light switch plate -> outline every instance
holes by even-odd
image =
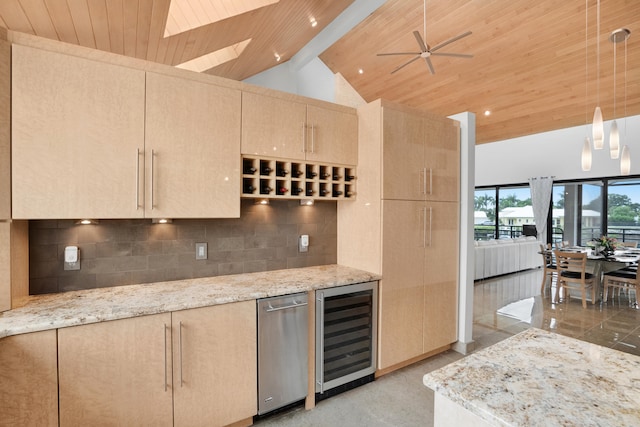
[[[206,260],[207,258],[207,244],[206,242],[204,243],[197,243],[195,244],[196,250],[196,260]]]
[[[309,242],[309,235],[300,235],[299,240],[299,252],[308,252]]]

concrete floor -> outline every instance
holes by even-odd
[[[633,354],[640,355],[640,310],[630,307],[625,296],[605,304],[590,304],[583,310],[580,300],[574,299],[553,304],[550,297],[555,291],[555,283],[548,285],[544,296],[539,293],[543,270],[537,269],[498,278],[476,282],[474,289],[474,317],[473,336],[477,352],[532,326]],[[441,354],[384,376],[373,382],[322,401],[312,411],[306,411],[301,407],[257,421],[256,426],[326,427],[433,426],[433,392],[421,383],[424,374],[464,357],[452,350]]]

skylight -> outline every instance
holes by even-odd
[[[202,26],[238,15],[266,6],[279,2],[279,0],[175,0],[171,0],[164,36],[167,37]]]
[[[202,72],[239,57],[251,40],[251,38],[227,47],[199,57],[193,59],[183,63],[176,65],[176,67],[198,72]]]

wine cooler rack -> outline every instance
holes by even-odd
[[[300,161],[287,160],[271,158],[242,156],[242,198],[312,199],[317,200],[351,200],[355,198],[355,167],[349,166]]]

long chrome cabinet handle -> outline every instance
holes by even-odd
[[[140,161],[140,151],[138,147],[136,150],[136,210],[138,210],[140,206],[139,197],[140,180],[139,179],[140,167],[139,169]]]
[[[431,247],[432,245],[432,213],[433,209],[430,205],[429,210],[429,235],[428,246]]]
[[[179,351],[180,363],[179,367],[180,373],[180,387],[184,386],[183,385],[183,354],[182,333],[182,329],[183,325],[182,322],[179,322]]]
[[[307,128],[306,123],[303,122],[302,125],[302,148],[301,152],[305,153],[306,151],[306,132]]]
[[[316,358],[320,357],[320,360],[324,360],[324,355],[322,354],[324,351],[324,293],[320,291],[319,295],[319,299],[318,296],[316,300],[320,302],[319,318],[320,336],[320,349],[315,351],[323,352],[319,355],[316,355]],[[324,391],[324,367],[322,362],[319,371],[319,380],[316,381],[320,388],[321,395]],[[318,375],[318,372],[315,374]]]
[[[151,172],[150,170],[151,178],[151,183],[150,187],[151,195],[151,207],[152,211],[155,207],[154,198],[154,168],[155,152],[152,148],[151,153]]]
[[[426,189],[426,168],[423,168],[422,171],[422,191],[423,195],[425,195],[427,194]]]
[[[315,153],[315,125],[312,124],[311,127],[311,153]]]
[[[166,393],[167,389],[167,374],[168,376],[167,369],[167,324],[165,323],[163,324],[164,342],[164,390]]]
[[[429,168],[429,195],[433,195],[433,169],[431,168]]]
[[[427,215],[426,213],[427,209],[428,208],[424,207],[420,210],[422,210],[422,214],[423,218],[422,217],[423,223],[423,248],[425,248],[427,247],[426,242],[426,227]]]

